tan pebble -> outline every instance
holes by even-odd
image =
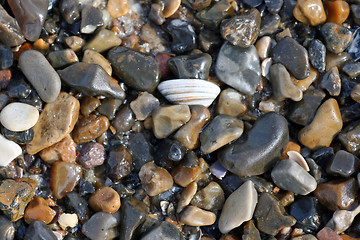
[[[73,51],[77,52],[76,51],[82,50],[81,49],[84,45],[85,44],[85,40],[77,36],[70,36],[65,38],[65,42],[69,48],[70,47]]]
[[[201,173],[201,169],[199,166],[191,168],[188,168],[184,167],[180,164],[172,170],[171,175],[172,175],[175,182],[176,183],[181,186],[184,187],[188,186],[191,182],[195,181],[200,177]]]
[[[49,163],[53,163],[57,161],[62,161],[74,163],[76,160],[76,148],[75,143],[69,134],[64,139],[50,147],[45,149],[40,152],[40,157],[45,161]]]
[[[302,129],[299,133],[298,138],[301,143],[312,150],[315,150],[324,147],[329,147],[332,141],[335,136],[342,128],[343,124],[341,115],[339,107],[337,102],[334,98],[330,98],[319,107],[313,120],[310,124]]]
[[[26,149],[29,154],[33,155],[46,148],[54,144],[59,142],[69,134],[73,130],[76,123],[78,119],[80,105],[79,101],[68,93],[62,92],[55,101],[46,105],[43,111],[40,115],[39,120],[33,128],[34,132],[34,137],[32,141],[27,145]]]
[[[197,207],[193,206],[187,206],[180,215],[180,221],[185,224],[191,226],[208,226],[214,224],[216,219],[216,215],[213,213],[209,211],[203,210]]]
[[[33,49],[38,51],[44,54],[49,50],[50,46],[50,45],[41,38],[37,40],[36,40],[33,45]]]
[[[196,182],[192,182],[182,191],[180,196],[177,209],[177,213],[180,213],[185,207],[189,205],[192,199],[196,193],[197,191],[197,184]]]
[[[297,3],[293,11],[294,17],[299,21],[303,23],[313,25],[311,26],[316,26],[321,24],[325,22],[326,20],[326,15],[325,10],[323,4],[321,0],[297,0]]]
[[[99,32],[98,31],[92,40],[91,40],[85,45],[84,50],[89,49],[94,50],[100,53],[108,50],[112,48],[120,45],[122,41],[119,37],[115,35],[115,33],[109,30],[105,29],[101,29]]]
[[[345,1],[341,0],[337,0],[335,1],[326,1],[324,4],[328,14],[327,17],[327,22],[333,22],[338,24],[342,24],[348,17],[350,13],[350,9],[349,4]]]
[[[359,103],[360,103],[360,84],[357,84],[352,90],[350,95],[353,100]]]
[[[110,124],[108,118],[104,116],[88,115],[90,116],[84,117],[86,116],[81,116],[78,123],[75,128],[73,132],[73,138],[76,144],[81,144],[92,141],[93,140],[101,136],[108,129]]]
[[[205,187],[196,193],[191,202],[191,204],[200,208],[207,210],[218,210],[222,208],[224,204],[225,200],[224,192],[219,184],[213,181],[212,181]]]
[[[108,213],[113,214],[118,211],[121,205],[121,201],[119,195],[113,188],[105,186],[98,189],[93,194],[90,198],[89,200],[89,204],[91,208],[98,212],[103,211]]]
[[[329,71],[332,67],[337,66],[340,72],[345,62],[351,59],[350,55],[346,52],[342,52],[337,54],[328,52],[326,55],[325,62],[326,60],[326,69],[324,70]]]
[[[126,15],[129,11],[129,9],[128,0],[109,0],[106,8],[108,11],[111,17],[116,18]]]
[[[52,221],[56,214],[56,211],[51,208],[46,200],[40,197],[35,196],[30,202],[27,207],[25,211],[24,218],[25,222],[29,224],[36,220],[44,222],[45,224],[49,224]]]
[[[255,45],[256,48],[260,59],[262,60],[268,57],[269,57],[269,55],[271,47],[271,38],[268,36],[264,36],[257,41]]]
[[[111,77],[112,73],[112,69],[111,65],[107,59],[104,56],[97,52],[93,50],[87,49],[89,50],[85,50],[84,55],[82,61],[83,62],[91,64],[97,64],[101,66]]]
[[[170,189],[173,185],[173,181],[172,177],[168,171],[164,168],[156,166],[153,162],[148,162],[142,166],[139,173],[139,177],[141,181],[143,187],[148,195],[152,197],[157,195]]]
[[[236,117],[243,115],[246,111],[246,105],[242,102],[244,97],[244,96],[237,91],[231,88],[227,88],[221,92],[219,98],[216,108],[216,112],[219,114],[224,114]]]
[[[101,101],[98,99],[94,97],[87,97],[87,96],[81,99],[81,105],[80,110],[82,115],[87,116],[91,114],[97,107],[101,105]]]
[[[64,213],[59,216],[58,222],[61,228],[66,229],[68,227],[73,228],[77,225],[78,221],[78,219],[77,214],[73,213],[73,214]]]
[[[181,3],[181,0],[165,0],[164,2],[165,4],[163,12],[164,17],[167,18],[173,15],[178,9]]]
[[[295,85],[299,87],[303,92],[307,90],[313,82],[315,82],[319,77],[319,72],[316,70],[311,66],[310,67],[310,73],[308,77],[302,80],[298,80],[294,78],[291,74],[291,78]]]

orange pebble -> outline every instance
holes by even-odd
[[[19,49],[18,51],[14,52],[14,57],[17,61],[18,60],[21,54],[27,50],[29,50],[33,48],[31,44],[29,43],[24,43]]]
[[[339,24],[342,24],[348,17],[350,13],[350,9],[349,4],[345,1],[341,1],[328,1],[324,3],[325,7],[325,8],[327,11],[327,22],[331,22]]]
[[[49,206],[48,202],[44,199],[40,197],[35,196],[28,205],[25,211],[25,213],[24,218],[27,223],[30,223],[36,220],[41,221],[42,221],[47,224],[48,224],[52,221],[56,214],[56,211],[49,207]]]
[[[289,142],[283,153],[281,157],[281,160],[287,159],[289,158],[287,154],[288,151],[295,151],[300,152],[301,150],[301,149],[300,145],[292,141],[289,141]]]

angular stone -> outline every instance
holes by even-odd
[[[296,79],[300,80],[304,79],[309,76],[310,72],[310,67],[307,50],[295,40],[289,37],[285,37],[279,42],[277,44],[273,50],[272,59],[276,62],[280,63],[285,66],[288,70]]]
[[[234,89],[228,88],[222,91],[221,91],[216,108],[216,112],[219,114],[225,114],[233,117],[237,117],[240,116],[246,112],[246,106],[243,102],[244,98],[244,96]]]
[[[173,181],[172,177],[168,171],[164,168],[156,166],[153,162],[148,162],[142,166],[139,173],[139,177],[142,183],[144,189],[147,194],[152,197],[157,195],[170,189],[173,185]]]
[[[235,46],[228,42],[225,42],[221,48],[217,59],[215,68],[217,77],[223,82],[227,84],[236,89],[242,93],[250,95],[254,94],[255,91],[260,81],[261,76],[260,71],[260,63],[259,59],[258,54],[255,47],[251,46],[248,48],[242,48]]]
[[[278,101],[282,101],[288,98],[292,99],[294,101],[299,101],[302,99],[303,95],[302,90],[293,83],[290,77],[290,75],[286,69],[282,64],[275,64],[271,66],[270,71],[270,75],[273,92],[274,99]]]
[[[308,48],[309,58],[311,64],[317,71],[321,72],[325,71],[325,64],[326,48],[325,46],[320,40],[316,39],[311,41]]]
[[[226,200],[221,213],[219,221],[219,230],[224,234],[241,225],[243,222],[251,220],[253,216],[257,202],[258,202],[258,198],[256,190],[252,181],[247,181],[242,184],[239,188],[230,195]]]
[[[228,41],[234,45],[244,48],[249,47],[254,44],[258,36],[260,31],[260,27],[261,17],[259,12],[255,7],[249,11],[240,15],[232,17],[231,19],[223,21],[220,27],[220,32],[223,38]]]
[[[21,45],[25,40],[21,29],[18,23],[15,18],[11,17],[3,7],[4,6],[0,5],[0,30],[1,28],[0,35],[0,42],[6,45],[6,46],[13,47]]]
[[[185,224],[191,226],[207,226],[212,225],[214,224],[216,219],[216,215],[210,211],[206,211],[194,206],[187,206],[182,212],[180,215],[180,221]]]
[[[100,53],[104,52],[114,47],[115,47],[119,46],[122,42],[120,38],[113,32],[104,28],[97,32],[93,39],[91,40],[85,45],[84,50],[90,49],[96,51]]]
[[[180,232],[177,227],[169,222],[165,221],[162,221],[160,225],[154,228],[149,232],[142,237],[141,240],[151,240],[155,239],[168,240],[179,240],[181,239],[181,235]]]
[[[196,36],[194,27],[191,25],[186,21],[178,19],[173,19],[164,27],[165,31],[166,31],[171,35],[172,39],[171,44],[171,48],[172,52],[173,52],[180,55],[189,52],[194,49],[195,49],[196,45]]]
[[[48,240],[56,240],[58,239],[56,235],[53,232],[50,227],[49,227],[44,223],[40,221],[35,221],[31,224],[30,224],[26,231],[24,238],[24,240]]]
[[[330,98],[321,105],[317,111],[315,116],[312,122],[301,130],[298,135],[299,141],[305,146],[309,148],[314,150],[318,149],[322,147],[328,147],[331,143],[336,134],[342,129],[343,124],[338,104],[336,100],[332,98]]]
[[[79,101],[68,93],[62,92],[57,99],[53,102],[46,105],[43,111],[40,115],[39,119],[33,129],[34,131],[34,139],[27,145],[26,149],[28,153],[33,155],[42,150],[60,141],[72,131],[78,119],[80,105]]]
[[[299,0],[301,1],[297,1],[297,3],[293,11],[294,17],[299,21],[306,24],[310,24],[312,26],[316,26],[321,24],[325,22],[326,20],[326,13],[323,4],[321,0]]]
[[[110,150],[109,155],[108,153],[107,163],[109,167],[109,176],[110,178],[115,180],[119,180],[125,177],[131,173],[131,156],[129,152],[122,146],[121,147],[117,147]]]
[[[108,54],[109,61],[112,65],[115,75],[119,77],[122,81],[131,87],[137,90],[150,92],[154,91],[158,84],[160,79],[160,70],[159,65],[155,59],[151,56],[146,55],[142,53],[123,47],[117,47],[110,50]]]
[[[318,186],[314,193],[315,197],[319,200],[319,202],[330,210],[334,211],[338,208],[343,209],[347,209],[355,200],[358,195],[358,191],[359,187],[357,182],[354,178],[350,178],[346,180],[336,180],[320,184]]]
[[[111,77],[112,74],[112,68],[110,63],[109,62],[103,55],[96,51],[90,49],[86,49],[88,50],[85,50],[82,61],[83,62],[91,64],[97,64],[101,66]]]
[[[255,210],[254,216],[257,221],[257,226],[259,230],[267,234],[274,236],[282,229],[285,227],[291,227],[296,223],[296,219],[291,216],[287,216],[284,208],[280,201],[274,196],[270,193],[262,193],[260,196],[259,201]]]
[[[234,7],[231,3],[226,1],[227,0],[221,0],[208,9],[201,11],[197,14],[197,16],[204,25],[210,29],[214,30],[218,27],[223,19],[230,16],[234,14]]]
[[[119,223],[116,217],[115,216],[105,212],[97,212],[82,226],[82,230],[81,230],[83,234],[93,240],[98,239],[111,239],[114,231],[112,231]]]
[[[90,5],[85,5],[82,10],[81,15],[81,24],[80,29],[81,33],[90,34],[94,32],[97,28],[104,25],[103,17],[102,14],[101,10]]]
[[[99,95],[123,100],[125,97],[125,92],[115,80],[110,76],[106,72],[103,68],[96,64],[90,64],[81,62],[72,65],[62,70],[58,71],[59,75],[66,84],[84,94],[87,96],[97,96]]]
[[[306,231],[317,231],[320,226],[321,222],[321,217],[319,216],[318,209],[317,205],[318,205],[317,199],[314,197],[305,197],[297,200],[290,206],[290,215],[294,217],[297,221],[297,222],[301,227],[303,229]]]
[[[20,219],[24,216],[24,211],[26,206],[31,200],[33,198],[36,186],[36,182],[34,180],[23,178],[19,178],[15,180],[9,179],[3,180],[0,185],[0,208],[3,212],[10,220],[14,222]]]
[[[223,191],[219,184],[213,181],[212,181],[205,187],[196,193],[190,203],[193,205],[203,209],[212,211],[219,210],[223,207],[225,200],[224,192]]]
[[[259,230],[255,227],[255,225],[252,220],[249,220],[244,226],[244,228],[242,238],[244,240],[261,240],[260,234]]]
[[[318,80],[319,86],[323,89],[327,90],[331,96],[337,96],[340,94],[341,90],[341,80],[339,74],[338,68],[335,66],[328,71]]]
[[[79,62],[79,60],[74,50],[70,49],[66,49],[64,50],[53,51],[51,52],[47,55],[47,58],[52,66],[57,69],[65,67],[75,63]]]
[[[45,149],[40,152],[40,157],[45,161],[49,163],[53,163],[57,161],[62,161],[74,163],[76,160],[77,155],[76,150],[75,142],[73,140],[70,135],[68,135],[59,142]]]
[[[230,171],[240,176],[248,176],[259,175],[271,169],[276,161],[280,158],[281,154],[287,145],[289,140],[289,134],[288,125],[286,119],[275,113],[271,112],[264,115],[257,120],[250,131],[248,132],[246,141],[242,142],[238,141],[227,146],[218,153],[218,158],[225,167]],[[269,126],[273,126],[270,129]]]
[[[44,222],[46,224],[50,224],[50,223],[56,215],[56,211],[51,208],[50,208],[49,204],[46,200],[41,197],[39,197],[35,196],[30,202],[26,208],[24,217],[25,221],[29,224],[36,220]]]
[[[330,52],[337,53],[343,52],[350,44],[352,39],[352,32],[348,29],[339,25],[334,23],[328,22],[321,27],[321,32],[324,37],[325,41],[325,44],[327,48]]]
[[[143,92],[139,94],[139,95],[135,100],[130,103],[130,106],[134,113],[137,119],[141,121],[145,120],[147,117],[151,115],[151,114],[160,104],[159,100],[153,96],[153,95],[146,92]]]
[[[186,105],[173,105],[169,106],[161,106],[156,109],[152,114],[153,120],[153,130],[155,137],[160,139],[168,137],[172,133],[190,120],[191,116],[189,107]]]
[[[82,144],[88,142],[89,142],[99,137],[105,132],[106,132],[109,127],[110,124],[108,119],[104,116],[88,115],[90,116],[84,117],[85,116],[80,116],[79,120],[72,134],[73,134],[73,138],[76,144]]]
[[[211,55],[204,53],[199,53],[195,54],[177,56],[173,57],[168,60],[167,63],[170,69],[173,73],[178,79],[199,79],[208,80],[210,68],[212,61]]]
[[[349,177],[356,172],[358,172],[360,168],[360,161],[357,157],[352,154],[348,152],[343,150],[339,150],[329,162],[326,170],[328,173],[333,175],[347,178]]]
[[[274,183],[282,189],[289,191],[296,193],[294,194],[306,195],[312,192],[316,189],[317,185],[315,178],[310,175],[305,169],[293,160],[282,160],[272,169],[271,176]]]
[[[77,162],[83,166],[85,168],[89,168],[99,166],[103,164],[105,160],[105,150],[103,145],[99,143],[90,142],[83,145],[79,155],[78,156]]]
[[[30,105],[22,103],[11,103],[1,110],[0,115],[0,121],[3,126],[8,129],[15,132],[20,132],[28,130],[34,126],[37,122],[39,118],[39,111],[34,107]]]
[[[19,65],[21,70],[32,85],[36,90],[39,95],[43,101],[48,102],[53,102],[59,95],[61,87],[61,81],[59,76],[54,69],[50,64],[43,54],[35,50],[28,50],[20,55],[19,61]]]
[[[233,117],[226,115],[217,115],[201,133],[200,132],[201,151],[205,154],[211,153],[241,136],[243,132],[244,125],[242,121]]]
[[[34,41],[38,39],[40,35],[48,10],[49,0],[40,1],[28,0],[17,0],[15,1],[8,1],[8,3],[25,36],[26,39],[30,41]]]

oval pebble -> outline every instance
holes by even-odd
[[[37,122],[39,118],[39,111],[34,107],[28,104],[20,103],[15,102],[8,105],[0,112],[0,121],[3,126],[8,129],[14,132],[18,132],[25,131],[33,127]]]

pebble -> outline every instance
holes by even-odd
[[[138,172],[144,164],[153,160],[153,148],[149,141],[145,136],[143,133],[135,133],[131,135],[130,136],[129,143],[128,148],[127,148],[131,156],[132,165],[133,171]]]
[[[227,233],[233,229],[239,227],[243,222],[251,220],[253,216],[258,199],[257,193],[255,188],[253,182],[248,180],[244,183],[226,199],[225,203],[222,210],[219,221],[219,229],[223,234]]]
[[[221,48],[217,59],[215,68],[217,77],[223,82],[229,85],[242,93],[250,95],[254,94],[257,87],[260,81],[261,76],[260,65],[258,54],[255,47],[251,46],[248,48],[242,48],[235,46],[230,43],[226,41]]]
[[[207,210],[214,211],[219,210],[223,207],[225,200],[224,192],[219,184],[213,181],[212,181],[205,187],[196,193],[194,197],[193,197],[191,201],[191,205]]]
[[[343,238],[336,234],[333,230],[328,227],[324,227],[323,229],[318,232],[316,236],[318,240],[342,240]]]
[[[332,219],[327,223],[327,227],[328,226],[334,230],[337,234],[339,234],[345,231],[351,226],[354,221],[355,217],[359,214],[359,206],[356,207],[356,208],[350,211],[346,210],[341,210],[337,209],[334,213]]]
[[[334,66],[321,77],[318,81],[321,88],[327,90],[330,95],[333,96],[337,96],[340,94],[341,90],[341,80],[339,74],[338,68],[335,66]]]
[[[70,37],[66,37],[65,40],[66,45],[74,51],[76,52],[80,51],[85,44],[85,40],[80,37],[76,36],[68,36]]]
[[[348,178],[360,169],[360,162],[358,158],[354,155],[348,152],[343,150],[339,150],[328,163],[326,171],[330,174],[337,176]]]
[[[59,70],[58,72],[61,78],[66,84],[82,93],[87,96],[97,96],[99,95],[123,100],[125,97],[125,92],[115,80],[110,76],[106,72],[102,67],[96,64],[90,64],[81,62],[72,65],[62,70]]]
[[[0,7],[0,27],[2,30],[0,34],[0,42],[6,45],[6,46],[13,47],[20,45],[25,41],[22,31],[16,19],[9,15],[2,5]]]
[[[215,4],[208,9],[206,10],[201,11],[197,14],[197,18],[208,28],[213,30],[217,28],[220,24],[222,20],[234,14],[234,6],[229,2],[225,0],[221,0]]]
[[[281,154],[287,145],[289,138],[289,132],[286,119],[281,116],[272,112],[264,115],[259,118],[248,132],[247,135],[247,139],[243,142],[236,142],[224,147],[222,151],[219,151],[218,158],[227,169],[239,176],[248,176],[259,175],[271,169],[274,163],[280,158]],[[268,128],[268,126],[275,126],[272,128]]]
[[[10,47],[4,46],[5,45],[0,45],[0,69],[3,70],[10,68],[13,64],[13,54]]]
[[[73,134],[73,138],[76,144],[81,144],[92,141],[93,140],[99,137],[105,132],[106,132],[109,127],[110,124],[108,119],[104,116],[88,115],[90,116],[84,117],[86,116],[80,116],[77,124],[72,134]]]
[[[102,165],[104,163],[105,159],[105,150],[103,145],[99,143],[89,142],[83,145],[79,155],[78,156],[77,162],[82,165],[82,167],[86,168],[90,168]]]
[[[210,119],[210,111],[206,107],[198,105],[194,106],[190,106],[191,113],[191,117],[189,121],[184,125],[175,133],[174,138],[179,141],[182,145],[188,149],[193,149],[199,146],[199,135],[200,131],[203,127]]]
[[[283,0],[264,0],[266,6],[268,11],[273,14],[277,14],[279,12],[283,5]]]
[[[151,9],[148,16],[149,20],[150,20],[157,25],[162,25],[165,21],[166,20],[163,14],[163,6],[158,3],[152,3],[151,5]]]
[[[28,50],[20,55],[19,61],[19,65],[21,70],[32,85],[36,90],[42,100],[48,103],[56,100],[59,95],[61,87],[61,81],[59,76],[54,69],[50,64],[46,58],[39,52],[35,50]]]
[[[179,240],[181,239],[181,235],[179,229],[171,223],[166,221],[162,221],[161,224],[152,229],[152,230],[144,235],[141,239],[142,240],[151,240],[155,239],[170,240]]]
[[[198,186],[196,182],[193,182],[188,185],[188,186],[184,188],[180,195],[178,204],[176,212],[179,213],[187,206],[188,206],[195,195],[197,191]]]
[[[345,62],[344,67],[343,65],[342,71],[346,73],[349,77],[354,78],[355,78],[360,75],[360,63],[356,62],[348,61],[349,62]]]
[[[89,199],[89,206],[93,209],[98,212],[105,212],[111,214],[113,214],[119,210],[121,206],[121,202],[119,194],[112,188],[107,186],[105,186],[98,189],[93,193]]]
[[[330,98],[321,105],[317,111],[315,116],[312,122],[301,130],[298,135],[299,141],[305,146],[313,150],[318,149],[322,147],[328,147],[331,143],[336,134],[342,129],[343,124],[338,104],[336,100],[332,98]]]
[[[260,30],[261,16],[259,12],[255,7],[249,11],[240,15],[232,17],[231,19],[223,21],[220,27],[220,32],[223,38],[228,41],[232,44],[240,47],[245,48],[249,47],[254,44],[259,34]]]
[[[301,1],[297,1],[297,3],[293,11],[294,17],[299,21],[306,24],[310,24],[312,26],[316,26],[321,24],[325,22],[327,17],[323,4],[321,0],[299,0]]]
[[[244,96],[237,91],[231,88],[228,88],[222,91],[221,91],[216,108],[216,112],[219,114],[225,114],[234,117],[242,116],[246,111],[246,106],[243,102],[244,98]]]
[[[189,121],[191,117],[190,108],[186,105],[172,105],[168,106],[161,106],[154,110],[152,114],[153,122],[153,131],[156,138],[160,139],[168,137],[171,134],[178,129],[183,125]]]
[[[352,39],[352,32],[348,29],[339,25],[334,23],[329,22],[324,24],[321,28],[321,32],[324,38],[326,47],[330,52],[336,53],[340,53],[344,51],[350,44]]]
[[[89,49],[85,50],[82,61],[83,62],[90,64],[97,64],[103,68],[108,74],[110,77],[112,74],[112,69],[111,65],[107,59],[101,54],[93,50]]]
[[[187,167],[189,166],[184,166],[181,164],[180,164],[174,168],[171,172],[171,174],[175,183],[183,187],[187,187],[190,184],[195,181],[199,178],[201,173],[201,169],[200,166],[195,166]]]
[[[273,14],[269,13],[265,15],[264,15],[261,20],[261,23],[259,36],[270,35],[274,33],[279,30],[280,20],[281,20],[279,15],[277,14]]]
[[[51,168],[50,177],[50,184],[54,197],[58,199],[62,199],[67,193],[72,192],[80,180],[82,171],[81,166],[73,163],[64,162],[62,161],[58,161],[53,164]]]
[[[350,13],[350,9],[349,5],[346,1],[340,0],[336,1],[326,2],[324,3],[327,13],[327,22],[332,22],[338,24],[342,24],[348,17]]]
[[[317,39],[315,39],[311,41],[308,48],[309,58],[311,64],[316,70],[320,72],[324,72],[325,70],[326,64],[325,60],[326,54],[326,48],[324,44],[319,40]]]
[[[336,54],[332,53],[327,53],[325,60],[326,62],[326,69],[324,70],[329,71],[333,66],[337,66],[338,68],[342,68],[342,67],[346,61],[350,60],[351,58],[349,54],[345,52],[343,52],[341,53]]]
[[[269,36],[265,36],[257,40],[255,46],[258,53],[259,57],[261,61],[269,57],[271,48],[271,38]]]
[[[342,143],[346,150],[356,155],[360,154],[359,153],[360,147],[358,134],[360,125],[358,121],[357,121],[350,124],[345,128],[342,131],[339,135],[338,137],[341,143]]]
[[[300,125],[305,126],[309,124],[313,119],[316,113],[316,111],[325,97],[326,95],[322,90],[316,89],[309,89],[308,91],[304,92],[302,100],[296,103],[293,103],[288,114],[289,119],[293,122]]]
[[[14,238],[15,232],[15,228],[14,223],[13,223],[5,216],[1,216],[0,219],[0,238],[4,239],[5,240],[13,240]]]
[[[158,143],[159,144],[155,147],[155,151],[154,158],[156,164],[162,167],[166,167],[167,166],[173,162],[178,162],[184,158],[186,150],[182,144],[176,140],[165,139]],[[191,155],[192,152],[187,153]]]
[[[160,70],[159,65],[154,57],[146,55],[142,53],[123,47],[117,47],[110,50],[108,54],[109,61],[112,65],[115,75],[120,78],[123,82],[136,90],[143,91],[153,92],[156,88],[159,82],[160,78]]]
[[[24,240],[38,240],[36,239],[42,240],[46,239],[47,240],[58,240],[51,228],[41,221],[34,221],[34,222],[30,224],[26,231],[24,238]]]
[[[107,163],[109,167],[109,177],[114,180],[120,180],[125,177],[131,173],[131,156],[129,152],[122,146],[121,147],[117,147],[110,150],[109,155],[108,153]]]
[[[170,34],[172,38],[171,45],[171,51],[177,54],[183,54],[192,51],[196,46],[196,36],[194,27],[185,21],[178,19],[173,19],[164,27],[165,31],[166,31]]]
[[[74,50],[70,49],[64,49],[66,50],[62,50],[54,51],[50,52],[47,56],[47,58],[50,63],[55,69],[62,68],[63,68],[72,64],[79,62],[79,60]]]
[[[310,197],[306,196],[308,197],[301,198],[295,201],[290,207],[290,212],[289,210],[290,215],[294,217],[297,221],[297,222],[301,227],[303,229],[307,232],[313,231],[317,231],[320,226],[321,222],[320,221],[321,217],[319,216],[318,209],[318,202],[315,197]]]
[[[128,105],[127,105],[118,110],[115,117],[115,118],[112,122],[112,126],[119,132],[125,132],[129,131],[134,124],[135,122],[135,116],[134,114]]]
[[[115,33],[109,30],[105,29],[101,29],[101,30],[97,32],[93,39],[91,40],[85,45],[84,50],[90,49],[98,52],[101,53],[118,46],[122,43],[121,39],[117,36],[116,37]]]
[[[144,165],[141,168],[139,173],[139,177],[141,181],[143,187],[145,191],[148,195],[152,197],[157,195],[170,189],[173,185],[173,181],[172,177],[168,171],[164,168],[156,166],[153,162],[149,162]]]
[[[25,131],[19,132],[14,132],[7,129],[3,127],[2,129],[1,127],[1,132],[5,138],[16,143],[20,145],[25,145],[29,143],[33,140],[34,134],[33,128]]]
[[[285,227],[293,226],[296,222],[295,218],[287,215],[283,206],[279,200],[274,196],[270,193],[264,193],[261,194],[256,208],[254,214],[254,216],[257,221],[257,226],[260,231],[270,235],[274,236],[279,233],[279,231]]]
[[[91,34],[92,33],[99,27],[103,26],[104,24],[102,12],[100,11],[101,10],[90,5],[87,5],[82,8],[81,15],[81,24],[80,29],[81,33],[87,34]]]
[[[131,239],[135,235],[135,231],[139,225],[141,225],[145,220],[145,218],[149,210],[147,206],[146,206],[144,202],[131,197],[132,198],[125,198],[120,209],[119,240],[126,240]]]
[[[101,105],[96,109],[100,114],[105,116],[110,120],[114,119],[117,110],[121,105],[124,102],[120,99],[108,98],[106,98],[101,101]]]
[[[62,161],[74,163],[76,160],[77,156],[75,143],[69,134],[59,142],[47,148],[46,148],[40,152],[40,157],[45,161],[49,163],[53,163],[57,161]]]
[[[48,10],[48,6],[49,0],[35,2],[31,0],[23,0],[21,1],[9,1],[8,3],[13,13],[23,32],[26,39],[30,41],[34,41],[38,39],[40,35]]]
[[[294,161],[289,159],[290,160],[282,160],[275,166],[271,172],[271,176],[274,183],[282,189],[293,192],[293,193],[302,195],[306,195],[312,192],[316,189],[317,185],[315,178],[310,175],[304,168]]]
[[[300,80],[304,79],[308,77],[310,73],[310,67],[307,50],[295,40],[289,37],[286,37],[281,40],[277,44],[273,50],[272,57],[273,61],[280,63],[285,66],[290,73],[297,79]]]
[[[39,118],[39,111],[34,107],[30,105],[22,103],[18,103],[16,102],[14,103],[8,104],[0,113],[0,121],[3,126],[8,129],[14,132],[20,132],[28,130],[34,126],[37,122]]]
[[[129,7],[128,0],[109,0],[106,6],[106,8],[112,18],[117,18],[121,17],[125,15],[129,12]]]
[[[301,89],[294,84],[290,77],[290,75],[284,66],[285,65],[279,64],[273,64],[270,69],[270,75],[271,83],[273,91],[273,95],[274,99],[278,101],[282,101],[288,98],[292,99],[294,101],[300,101],[303,97],[303,93]]]
[[[214,224],[216,219],[216,215],[210,211],[206,211],[194,206],[187,206],[182,212],[180,215],[180,221],[185,224],[191,226],[208,226]]]
[[[31,88],[28,83],[25,82],[23,75],[19,75],[21,76],[14,76],[14,77],[10,82],[7,88],[7,93],[9,97],[16,98],[26,98],[31,94],[33,90]]]
[[[137,98],[133,101],[130,103],[130,107],[133,112],[135,115],[137,120],[143,121],[144,120],[148,117],[152,115],[151,114],[154,110],[160,106],[160,103],[158,99],[151,94],[147,92],[141,92]]]
[[[353,178],[349,178],[346,180],[342,180],[340,179],[331,181],[324,183],[319,184],[317,188],[314,193],[315,197],[319,200],[319,202],[330,210],[335,211],[337,208],[342,209],[346,209],[354,202],[358,195],[358,189],[359,189],[357,181]]]
[[[173,57],[168,60],[167,63],[170,69],[177,79],[200,79],[207,80],[209,76],[209,73],[212,62],[212,56],[206,53],[198,53],[196,54],[185,55],[177,56]]]
[[[53,145],[54,144],[59,142],[69,134],[73,130],[78,118],[80,105],[79,101],[68,93],[62,92],[57,99],[53,102],[46,105],[43,111],[40,115],[39,119],[33,129],[34,131],[34,137],[32,141],[27,145],[26,149],[29,154],[35,154],[44,149]]]
[[[30,202],[26,208],[25,212],[24,217],[25,222],[29,224],[36,220],[44,222],[46,224],[50,224],[57,213],[50,207],[48,202],[45,199],[41,197],[35,196]]]
[[[203,51],[208,52],[213,50],[219,46],[221,45],[222,41],[221,42],[221,37],[213,32],[214,31],[205,30],[200,31],[199,38],[199,44],[203,50]]]
[[[206,127],[200,134],[201,150],[205,154],[211,153],[241,136],[243,132],[244,126],[243,122],[236,118],[226,115],[217,115]]]
[[[87,200],[86,200],[79,195],[79,193],[73,191],[66,194],[66,198],[69,209],[70,209],[76,213],[79,218],[80,222],[83,223],[88,220],[89,216],[88,215],[88,204]]]
[[[118,221],[115,216],[105,212],[98,212],[91,216],[91,217],[82,227],[82,233],[87,237],[92,240],[105,239],[113,239],[111,238],[110,238],[112,231],[110,230],[118,226]]]
[[[78,217],[77,214],[73,213],[73,214],[66,213],[62,213],[59,217],[58,222],[60,226],[62,229],[66,229],[67,227],[72,228],[73,228],[77,225],[78,221]]]
[[[61,14],[65,21],[69,24],[73,24],[79,20],[80,16],[80,10],[81,4],[80,6],[79,1],[69,0],[64,0],[60,1],[59,9]]]
[[[32,198],[33,198],[36,186],[36,182],[30,179],[24,178],[19,178],[15,180],[9,179],[3,180],[0,184],[0,208],[5,215],[13,222],[14,222],[20,219],[24,216],[24,212],[25,208]]]
[[[85,97],[81,99],[80,111],[82,115],[88,116],[96,109],[101,105],[101,101],[98,99],[94,97],[86,97],[85,95]]]
[[[12,80],[12,75],[11,70],[7,69],[8,70],[0,70],[0,89],[4,89],[9,85],[11,78]]]

